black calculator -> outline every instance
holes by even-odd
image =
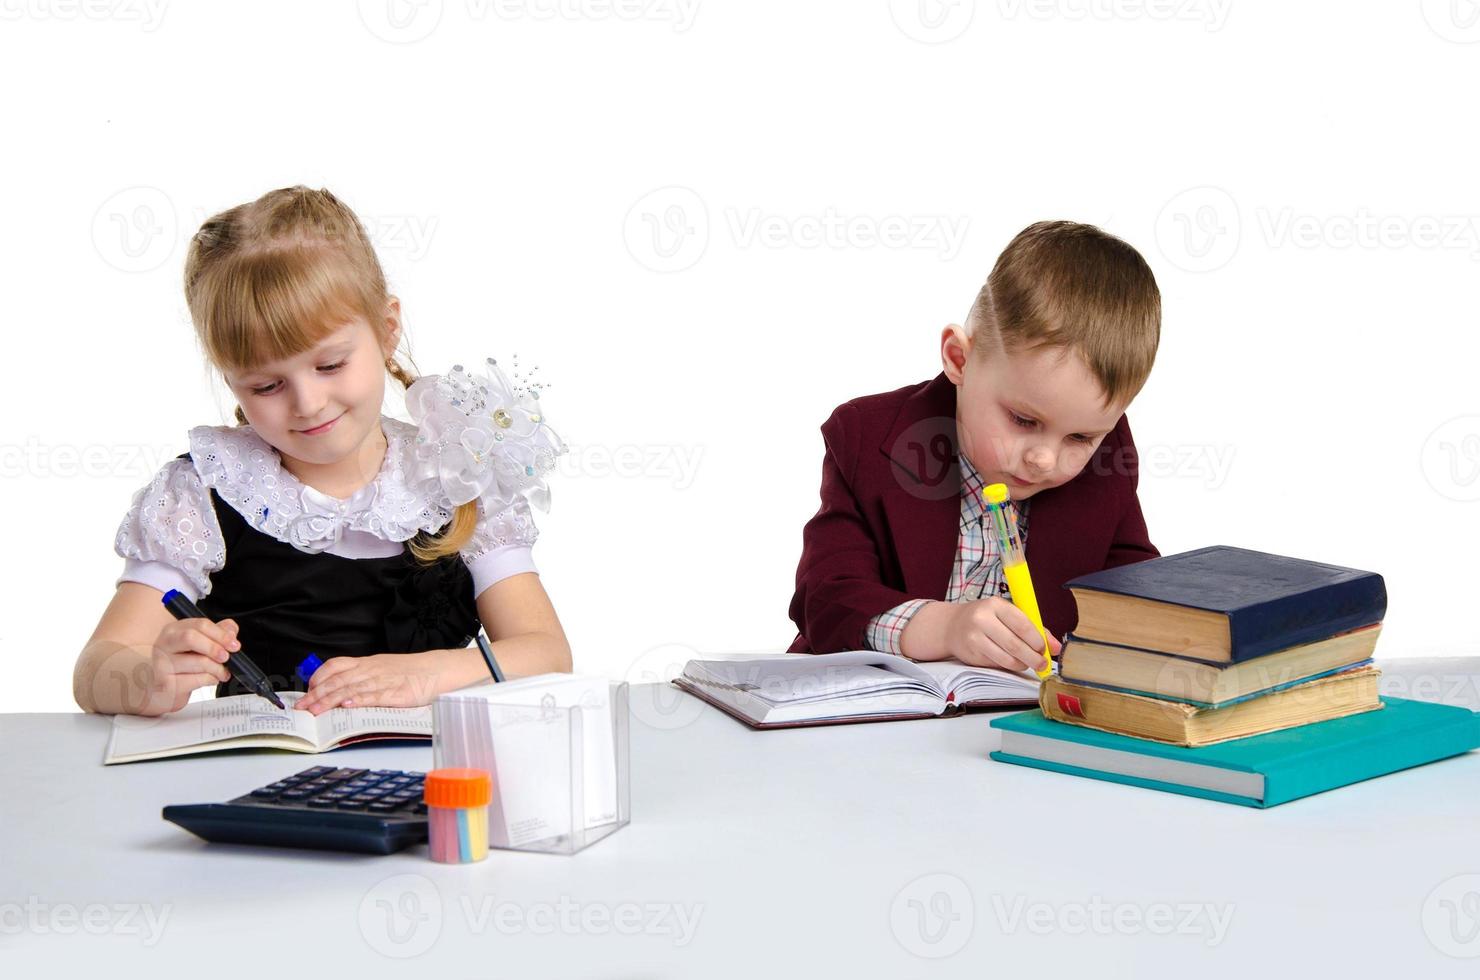
[[[162,816],[207,841],[388,854],[427,840],[427,810],[423,798],[425,773],[316,766],[262,787],[224,803],[165,806]]]

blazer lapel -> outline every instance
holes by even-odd
[[[925,597],[944,598],[959,537],[960,501],[960,477],[955,409],[955,387],[942,373],[906,400],[879,450],[890,461],[888,468],[895,485],[884,490],[882,500],[889,531],[907,592]]]

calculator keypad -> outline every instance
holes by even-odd
[[[381,815],[424,816],[427,811],[423,798],[425,773],[394,770],[373,770],[317,766],[254,790],[242,801],[267,806],[353,811]]]

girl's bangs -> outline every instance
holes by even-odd
[[[202,286],[207,300],[203,333],[209,359],[226,370],[243,371],[296,356],[316,346],[350,320],[367,315],[352,266],[337,249],[300,247],[236,255],[219,267]]]

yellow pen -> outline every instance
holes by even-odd
[[[996,533],[1004,576],[1014,605],[1027,616],[1043,637],[1045,665],[1037,671],[1038,678],[1044,679],[1052,674],[1051,648],[1047,632],[1042,623],[1024,550],[1019,533],[1016,510],[1008,496],[1006,484],[997,483],[985,487],[982,492],[986,513]]]

